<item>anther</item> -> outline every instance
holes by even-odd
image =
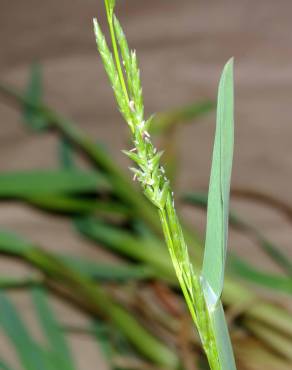
[[[129,102],[129,106],[132,112],[135,112],[135,104],[133,100],[130,100]]]

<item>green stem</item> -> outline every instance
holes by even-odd
[[[183,234],[174,206],[171,194],[169,193],[164,207],[159,210],[160,219],[171,258],[178,280],[193,320],[198,330],[206,356],[208,360],[211,370],[222,370],[219,361],[219,350],[217,347],[214,330],[205,300],[203,290],[197,276],[192,269],[192,265],[189,261],[188,253]]]
[[[159,211],[159,212],[161,223],[163,230],[166,242],[170,255],[173,265],[181,286],[182,290],[193,320],[197,326],[197,319],[193,304],[191,300],[190,295],[184,284],[182,283],[178,266],[177,265],[175,256],[173,252],[174,248],[174,247],[169,226],[168,224],[167,217],[166,213],[164,209],[163,209]]]

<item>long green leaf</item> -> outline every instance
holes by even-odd
[[[271,289],[279,293],[292,294],[292,278],[284,276],[277,274],[270,273],[265,271],[262,271],[254,267],[233,255],[234,256],[230,256],[228,263],[228,270],[235,275],[243,278],[255,284],[257,284],[265,288]]]
[[[71,270],[89,278],[100,281],[111,281],[122,282],[130,280],[136,280],[153,278],[157,275],[154,269],[146,264],[140,265],[123,265],[105,264],[82,258],[58,254],[54,254],[58,259],[68,266]],[[31,243],[20,237],[14,233],[0,230],[0,253],[5,253],[19,257],[26,254],[29,250],[38,248]],[[30,277],[26,278],[0,278],[0,286],[7,288],[18,287],[29,285],[36,285],[40,282],[37,278]],[[118,245],[119,238],[125,238],[119,240],[125,245],[130,241],[130,250],[135,249],[139,246],[142,248],[142,244],[134,238],[127,238],[127,234],[122,232],[115,235],[112,241],[113,243]],[[113,233],[115,229],[113,228],[101,229],[101,231],[106,230]],[[95,237],[99,238],[97,233],[99,229],[97,223],[97,227]],[[144,251],[146,262],[148,252]],[[141,253],[141,261],[143,261],[143,253]],[[156,251],[152,248],[152,252]]]
[[[105,358],[108,362],[110,367],[111,370],[113,366],[113,349],[111,341],[111,335],[112,327],[107,323],[101,321],[95,318],[91,325],[93,334],[96,339]]]
[[[25,201],[32,205],[42,209],[49,212],[54,212],[56,213],[76,215],[91,214],[102,216],[116,216],[120,218],[124,218],[130,215],[131,211],[127,207],[122,205],[119,201],[104,200],[87,198],[76,197],[64,195],[54,194],[34,195],[25,197]]]
[[[162,248],[160,242],[154,239],[145,239],[135,236],[129,232],[91,217],[83,217],[75,220],[75,224],[79,232],[94,242],[100,243],[112,250],[123,255],[127,255],[142,263],[149,264],[155,271],[159,271],[159,276],[163,276],[167,280],[173,281],[173,270],[170,264],[169,257],[166,250]]]
[[[278,265],[285,273],[291,277],[292,275],[292,263],[291,258],[282,251],[271,242],[264,237],[258,232],[256,232],[252,227],[248,230],[256,237],[260,247],[274,262],[278,264]]]
[[[220,298],[223,286],[227,244],[228,228],[229,203],[230,183],[232,165],[234,133],[233,80],[233,60],[231,59],[226,65],[223,71],[219,84],[217,108],[217,120],[211,172],[209,188],[208,199],[207,224],[205,248],[202,272],[203,283],[209,285],[205,292],[207,301],[209,305],[216,304]]]
[[[38,278],[33,276],[17,277],[0,276],[0,288],[1,290],[8,289],[13,289],[26,288],[38,285],[41,285],[41,279]],[[0,252],[1,254],[1,250],[0,248]]]
[[[93,171],[64,171],[60,170],[56,171],[52,170],[34,170],[36,171],[24,172],[16,172],[2,173],[0,176],[0,198],[6,198],[34,196],[35,195],[57,193],[70,193],[93,192],[99,189],[105,190],[109,188],[105,178]]]
[[[162,343],[161,343],[144,329],[135,319],[119,306],[112,302],[102,288],[92,282],[85,276],[72,269],[53,254],[43,251],[39,248],[31,246],[26,252],[24,256],[25,260],[48,275],[57,279],[70,287],[75,286],[74,291],[80,299],[85,300],[85,306],[87,307],[86,303],[96,311],[110,320],[134,346],[139,352],[152,361],[158,364],[167,366],[169,368],[176,368],[178,361],[177,357]]]
[[[24,368],[28,370],[39,370],[41,369],[48,370],[45,358],[42,355],[40,347],[36,343],[31,337],[24,324],[18,314],[14,306],[6,296],[2,293],[0,293],[0,324],[14,346],[18,356]]]
[[[47,297],[44,291],[40,288],[34,288],[32,291],[32,296],[35,308],[41,325],[48,341],[50,347],[50,351],[55,362],[59,364],[60,369],[67,370],[74,370],[75,368],[71,352],[68,345],[63,332],[54,315],[47,301]]]
[[[131,280],[142,280],[152,278],[156,276],[154,270],[150,267],[146,265],[127,264],[123,265],[117,264],[113,264],[97,262],[67,255],[58,257],[72,269],[77,270],[81,274],[89,277],[96,280],[101,281],[108,281],[123,282]]]

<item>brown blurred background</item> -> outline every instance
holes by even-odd
[[[235,56],[236,102],[236,139],[232,186],[261,190],[291,204],[292,162],[292,28],[291,22],[292,4],[289,0],[230,1],[192,0],[119,0],[117,9],[131,45],[137,49],[141,69],[147,113],[161,111],[207,98],[215,99],[219,75],[224,64],[230,56]],[[115,107],[114,100],[97,53],[92,28],[92,19],[95,15],[105,24],[103,6],[100,0],[24,1],[0,0],[0,43],[1,47],[0,68],[0,79],[21,88],[26,84],[30,64],[36,60],[42,64],[44,76],[46,101],[57,110],[72,118],[97,140],[105,142],[123,167],[126,163],[120,154],[127,137],[127,129]],[[21,125],[19,114],[0,100],[0,171],[52,167],[57,163],[55,138],[48,134],[41,136],[26,132]],[[94,253],[87,243],[75,236],[67,222],[12,204],[0,204],[0,226],[17,231],[54,250],[70,250],[75,254]],[[181,160],[179,189],[207,189],[215,116],[214,112],[195,125],[188,125],[181,131],[179,139]],[[233,206],[240,210],[268,236],[280,245],[292,256],[290,224],[280,214],[256,205],[237,202]],[[97,352],[86,339],[73,339],[73,345],[82,346],[80,368],[98,368],[95,357]],[[231,234],[230,244],[241,254],[253,259],[261,253],[240,236]],[[193,218],[203,231],[204,223],[199,212]],[[67,320],[83,320],[72,311]],[[25,311],[29,317],[29,303],[23,303]],[[267,263],[264,258],[258,258],[263,263]],[[59,304],[57,309],[66,310]],[[15,297],[22,302],[24,297]],[[1,269],[9,268],[1,264]]]

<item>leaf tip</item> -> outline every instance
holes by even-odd
[[[98,28],[98,22],[96,17],[93,18],[93,23],[94,29]]]
[[[231,57],[226,63],[223,70],[223,73],[228,71],[232,73],[233,73],[234,65],[234,57]]]

